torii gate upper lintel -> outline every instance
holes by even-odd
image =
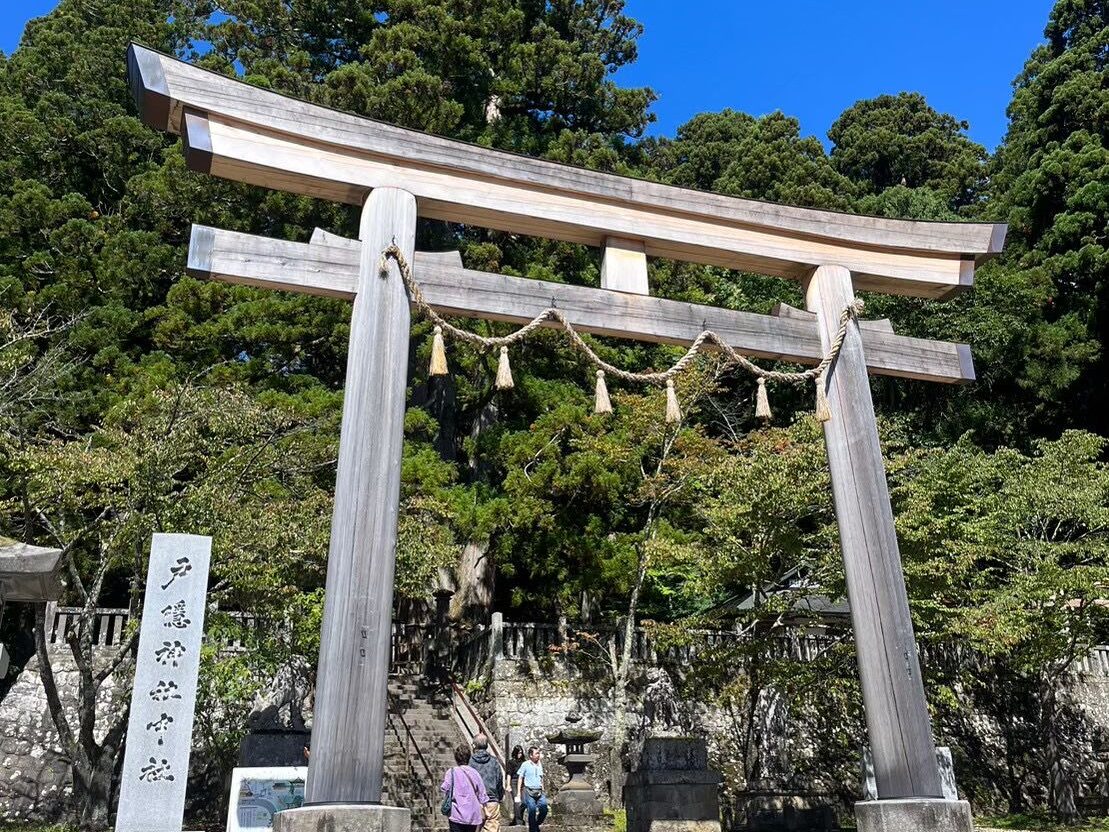
[[[131,87],[146,123],[182,135],[190,168],[240,181],[364,206],[359,243],[319,233],[306,245],[196,226],[190,244],[189,272],[221,280],[354,299],[308,791],[309,804],[374,802],[380,799],[396,520],[410,316],[408,300],[394,262],[385,281],[378,276],[380,252],[394,239],[416,271],[428,301],[441,312],[515,322],[530,320],[553,299],[579,329],[606,335],[685,345],[707,327],[744,354],[816,364],[829,347],[843,309],[861,290],[942,299],[969,288],[976,263],[1001,251],[1005,225],[894,220],[790,207],[705,193],[552,163],[409,130],[286,98],[132,44],[128,57]],[[967,346],[898,336],[886,322],[853,322],[826,385],[832,418],[824,427],[880,804],[908,798],[911,812],[939,812],[940,785],[867,372],[961,384],[975,378]],[[456,257],[413,252],[416,215],[603,247],[602,290],[467,271]],[[807,312],[785,308],[771,317],[651,298],[646,283],[647,255],[711,264],[805,281]],[[943,828],[970,828],[969,807],[956,800]]]

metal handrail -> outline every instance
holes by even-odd
[[[473,707],[463,689],[451,675],[450,684],[453,694],[452,703],[456,711],[460,710],[456,702],[461,702],[478,727],[478,732],[484,734],[489,742],[489,747],[494,756],[504,769],[506,763],[503,754],[493,736],[489,731],[483,720]]]

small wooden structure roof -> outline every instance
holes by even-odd
[[[40,602],[58,599],[63,591],[58,575],[60,564],[61,549],[34,546],[0,536],[0,601]]]
[[[264,90],[133,44],[129,51],[129,79],[145,123],[182,135],[191,168],[239,181],[358,205],[376,187],[400,187],[416,195],[420,216],[599,246],[612,236],[642,241],[647,255],[702,263],[802,280],[818,265],[837,264],[848,268],[859,290],[944,299],[972,285],[975,263],[1000,251],[1007,228],[1003,224],[934,222],[889,219],[786,206],[704,192],[570,166],[448,139],[333,110]]]

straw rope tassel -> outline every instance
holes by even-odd
[[[756,413],[756,417],[767,420],[772,419],[772,412],[768,401],[768,397],[766,389],[765,378],[760,376],[757,380]]]
[[[856,297],[840,312],[838,331],[827,352],[816,367],[800,372],[785,372],[765,370],[737,351],[716,333],[706,329],[697,336],[682,357],[665,371],[637,372],[625,370],[604,361],[589,345],[560,310],[552,306],[515,331],[505,336],[485,337],[451,324],[429,304],[412,274],[411,266],[395,243],[383,251],[380,266],[383,279],[388,276],[387,259],[394,259],[411,301],[421,314],[435,324],[429,375],[446,375],[448,371],[443,337],[445,332],[464,342],[484,348],[496,346],[501,348],[496,387],[506,389],[513,386],[507,352],[507,346],[521,342],[541,326],[555,322],[565,331],[573,346],[598,368],[595,407],[597,413],[612,412],[604,377],[606,373],[629,383],[665,384],[667,397],[666,418],[667,423],[679,422],[682,417],[672,378],[686,371],[702,350],[712,347],[722,352],[730,363],[743,368],[758,378],[756,416],[769,420],[771,413],[765,387],[766,380],[796,382],[812,379],[816,386],[816,418],[826,422],[832,417],[826,390],[827,372],[840,354],[852,319],[857,321],[863,310],[863,301]]]
[[[673,379],[668,378],[666,381],[666,410],[665,419],[667,423],[676,423],[681,421],[682,416],[675,390]]]
[[[429,369],[429,375],[434,376],[444,376],[448,374],[448,371],[442,327],[437,324],[434,328],[434,334]]]
[[[602,370],[596,370],[595,404],[594,413],[599,414],[605,414],[613,412],[612,406],[605,379],[605,372]]]
[[[816,390],[816,399],[815,416],[818,421],[825,422],[831,420],[831,413],[829,404],[826,393],[826,383],[825,374],[822,372],[814,378]]]
[[[514,385],[509,361],[508,350],[506,346],[501,346],[495,383],[496,389],[501,390],[513,389]]]

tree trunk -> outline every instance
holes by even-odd
[[[101,753],[94,764],[88,770],[83,766],[73,766],[73,799],[79,811],[78,818],[78,826],[81,832],[100,832],[109,826],[108,822],[111,811],[112,786],[117,762],[116,756],[105,753]]]
[[[1049,803],[1054,813],[1060,820],[1070,822],[1079,818],[1076,803],[1075,767],[1068,755],[1068,749],[1077,739],[1072,736],[1064,736],[1065,731],[1060,718],[1054,679],[1041,682],[1041,725],[1046,739]]]
[[[614,633],[609,646],[610,663],[613,671],[613,728],[609,755],[610,785],[609,801],[612,808],[619,809],[623,804],[624,764],[624,749],[627,739],[627,665],[618,660],[616,654],[616,637]],[[625,644],[625,656],[628,651],[629,639]]]
[[[614,714],[612,743],[609,754],[610,782],[610,806],[619,809],[623,804],[624,766],[624,748],[627,733],[626,724],[627,698],[626,689],[620,688],[614,697]]]
[[[456,572],[457,588],[451,599],[450,618],[454,621],[473,619],[485,620],[492,611],[493,597],[495,586],[495,570],[492,558],[488,556],[488,542],[469,541],[464,548]]]

